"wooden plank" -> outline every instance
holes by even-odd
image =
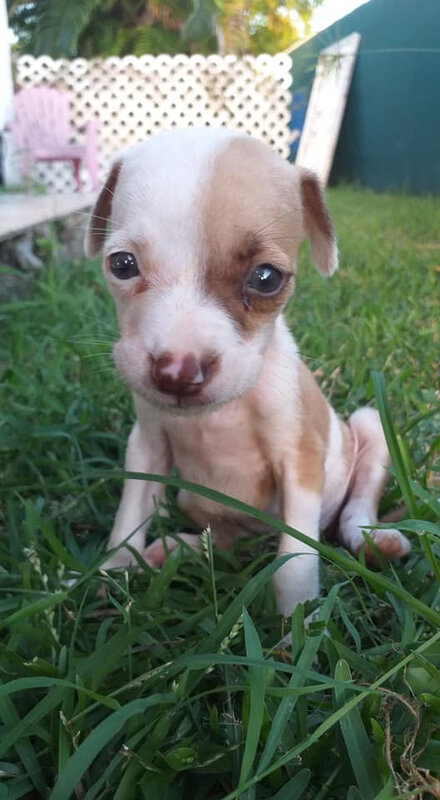
[[[62,195],[27,195],[7,193],[0,195],[0,241],[16,236],[34,226],[42,223],[61,218],[69,214],[86,209],[94,204],[97,193],[91,192],[86,193],[74,193]]]
[[[316,173],[324,186],[327,184],[335,152],[360,41],[360,33],[353,33],[328,47],[321,52],[318,61],[302,134],[295,163]]]

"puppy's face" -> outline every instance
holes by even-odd
[[[315,177],[290,165],[270,149],[251,138],[222,131],[193,130],[164,133],[128,150],[120,161],[115,163],[92,214],[87,241],[88,254],[93,255],[103,246],[105,275],[116,303],[121,337],[114,349],[115,362],[124,380],[134,392],[156,405],[175,412],[209,409],[239,396],[254,386],[277,318],[294,289],[297,250],[301,241],[310,234],[313,259],[322,272],[329,275],[336,266],[336,251],[331,225]],[[108,221],[109,235],[104,242]]]

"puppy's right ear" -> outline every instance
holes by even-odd
[[[85,252],[88,257],[93,257],[97,255],[103,247],[108,221],[111,215],[114,192],[122,164],[120,160],[113,163],[107,179],[98,197],[90,217],[85,239]]]

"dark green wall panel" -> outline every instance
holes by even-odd
[[[402,189],[415,193],[440,193],[440,0],[372,0],[318,35],[293,53],[293,90],[305,88],[310,92],[318,53],[326,46],[355,31],[361,34],[360,47],[331,175],[330,182],[352,181],[377,190]]]

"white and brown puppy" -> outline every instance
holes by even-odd
[[[127,150],[114,165],[92,213],[86,248],[91,256],[104,249],[104,272],[117,307],[121,337],[113,350],[117,368],[133,393],[137,421],[128,440],[125,469],[166,475],[174,465],[185,479],[210,487],[280,517],[285,523],[317,540],[320,532],[338,515],[341,540],[354,553],[364,541],[362,527],[376,524],[378,500],[387,478],[388,452],[377,413],[369,408],[356,411],[345,424],[337,417],[299,357],[297,348],[281,314],[295,287],[298,245],[309,236],[313,261],[320,272],[328,276],[337,268],[337,249],[330,220],[315,176],[289,164],[271,149],[248,136],[222,130],[194,129],[163,133]],[[150,564],[159,566],[166,557],[161,539],[144,549],[146,524],[160,498],[164,487],[139,480],[127,480],[108,546],[111,550],[128,539]],[[276,572],[275,586],[279,611],[288,615],[297,604],[319,593],[318,562],[315,551],[288,535],[281,535],[279,553],[299,553]],[[235,537],[261,530],[261,523],[199,496],[180,491],[178,504],[202,529],[210,523],[215,544],[226,549]],[[397,530],[374,531],[375,544],[387,559],[405,555],[410,545]],[[130,551],[121,547],[108,561],[106,567],[121,567],[131,562]],[[183,540],[198,548],[199,536],[182,534]]]

